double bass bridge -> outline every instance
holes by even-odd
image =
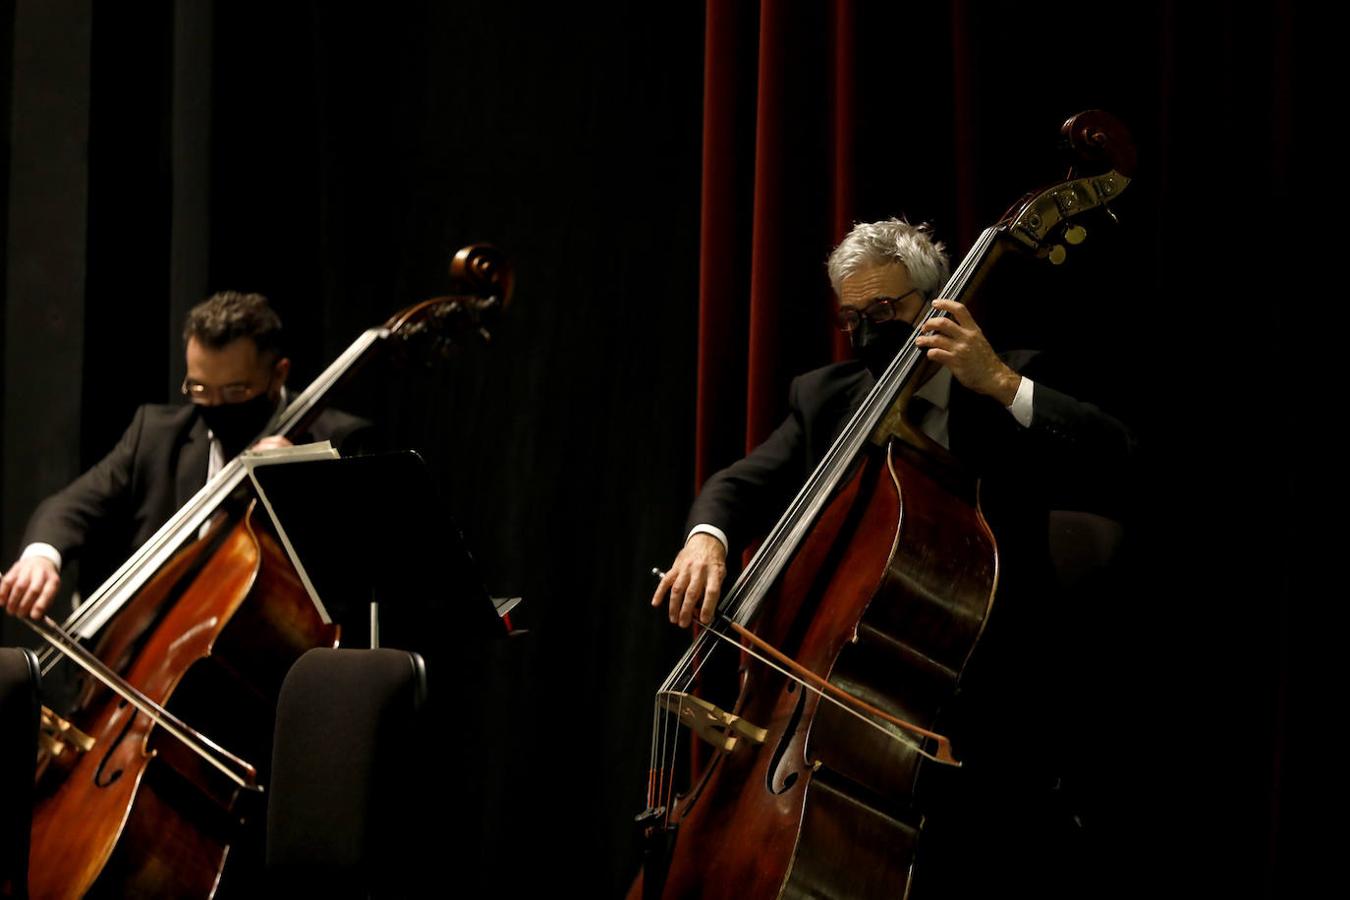
[[[52,757],[61,757],[68,749],[77,753],[86,753],[92,750],[95,744],[95,739],[81,731],[68,721],[59,716],[44,705],[41,709],[40,728],[38,737],[41,748]]]
[[[674,691],[663,691],[658,694],[658,703],[667,711],[675,714],[679,721],[691,729],[700,739],[717,748],[726,751],[734,750],[741,738],[758,745],[763,744],[767,736],[767,730],[755,725],[741,717],[727,712],[706,700],[687,693]]]

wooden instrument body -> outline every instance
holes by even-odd
[[[255,766],[270,762],[272,710],[286,670],[307,648],[337,645],[337,627],[323,623],[284,552],[251,508],[235,521],[223,518],[206,538],[181,550],[140,592],[109,627],[98,647],[127,683]],[[94,750],[73,756],[69,765],[49,758],[38,781],[30,855],[30,892],[33,897],[73,897],[91,893],[211,896],[218,881],[231,843],[238,839],[242,817],[241,799],[252,792],[231,781],[117,695],[96,684],[85,689],[84,707],[71,716],[79,728],[96,739]]]
[[[840,489],[775,585],[756,628],[761,637],[834,684],[900,718],[925,727],[935,727],[985,621],[998,575],[994,539],[975,502],[976,483],[953,468],[936,478],[914,464],[913,451],[893,442],[886,453],[874,449]],[[675,804],[676,850],[660,896],[727,898],[903,896],[922,819],[913,796],[925,759],[888,724],[869,725],[764,665],[749,663],[735,713],[770,731],[762,746],[745,743],[713,755],[700,781]]]

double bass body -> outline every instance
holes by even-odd
[[[998,575],[995,544],[975,502],[975,483],[955,468],[936,471],[916,465],[914,450],[893,441],[885,450],[872,447],[827,507],[771,590],[756,629],[761,637],[847,692],[917,725],[934,725],[982,629]],[[914,798],[921,768],[931,763],[913,749],[912,740],[884,722],[869,724],[773,670],[751,663],[745,672],[736,714],[769,730],[763,745],[740,744],[711,758],[702,778],[676,803],[672,819],[680,849],[659,888],[661,897],[797,897],[904,896],[922,820]]]
[[[230,780],[136,709],[102,686],[89,686],[76,721],[96,741],[91,751],[48,759],[38,781],[30,856],[30,893],[33,898],[108,895],[211,896],[231,848],[240,842],[244,817],[257,818],[256,767],[270,762],[271,709],[288,665],[310,647],[337,645],[337,627],[323,623],[279,544],[262,526],[252,503],[240,517],[222,519],[208,537],[183,549],[140,591],[108,629],[100,644],[105,659],[123,663],[124,681],[243,758],[246,785]]]
[[[938,763],[955,763],[944,735],[960,682],[993,607],[1000,567],[994,536],[980,510],[978,482],[907,420],[909,400],[932,370],[911,336],[885,368],[722,602],[710,631],[723,639],[742,641],[749,656],[732,716],[710,714],[711,720],[746,735],[745,722],[767,730],[763,744],[723,741],[687,794],[672,798],[660,704],[645,813],[649,857],[632,897],[903,897],[919,880],[927,772]],[[1089,110],[1064,121],[1059,133],[1086,170],[1028,194],[981,234],[938,296],[969,305],[998,258],[1014,250],[1057,265],[1086,235],[1078,219],[1111,205],[1129,184],[1136,158],[1123,124],[1103,111]],[[661,690],[665,697],[686,697],[708,643],[701,634]],[[824,702],[808,684],[820,677],[838,701]],[[704,719],[681,712],[681,722],[710,731]],[[770,667],[760,652],[768,646],[780,664]],[[928,318],[949,315],[929,306]],[[803,671],[789,677],[792,661]]]

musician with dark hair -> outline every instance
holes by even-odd
[[[259,450],[291,443],[281,435],[256,440],[278,419],[287,402],[286,383],[292,363],[284,354],[282,322],[263,295],[228,291],[215,294],[189,311],[183,332],[187,374],[181,389],[189,404],[146,404],[137,410],[128,429],[109,454],[65,488],[41,503],[26,525],[20,559],[0,579],[0,607],[17,616],[43,617],[60,586],[62,566],[69,560],[97,547],[98,561],[109,567],[129,556],[226,463],[251,444]],[[317,417],[306,438],[340,443],[370,423],[330,408]],[[96,584],[102,571],[84,571],[83,582]]]

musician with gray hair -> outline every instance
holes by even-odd
[[[931,438],[965,459],[986,456],[990,444],[1005,446],[1007,458],[1026,458],[1031,451],[1013,452],[1009,446],[1045,442],[1045,460],[1102,454],[1118,463],[1128,455],[1133,440],[1125,426],[1099,409],[1031,379],[1039,354],[1027,350],[997,355],[969,310],[960,302],[935,296],[948,279],[949,266],[944,246],[933,239],[931,227],[894,219],[856,225],[829,256],[826,269],[839,302],[838,325],[848,336],[857,360],[825,366],[794,379],[789,392],[790,416],[746,458],[711,476],[690,510],[686,543],[651,597],[653,606],[667,605],[670,620],[686,628],[695,617],[710,623],[723,588],[728,551],[745,547],[767,532],[808,477],[873,384],[910,337],[928,304],[948,315],[926,319],[915,342],[941,370],[915,393],[924,409],[918,426]],[[990,425],[974,446],[956,446],[952,430],[979,423]],[[952,415],[965,407],[969,415]]]
[[[686,525],[686,542],[650,600],[681,627],[713,620],[731,559],[771,530],[880,378],[911,338],[937,371],[911,395],[906,412],[911,426],[981,476],[980,505],[998,542],[998,596],[954,701],[943,712],[943,726],[965,766],[953,774],[941,767],[924,783],[924,833],[916,856],[915,897],[993,896],[1034,846],[1060,854],[1055,873],[1038,872],[1038,896],[1076,896],[1090,874],[1073,805],[1063,800],[1063,761],[1045,750],[1054,719],[1052,696],[1063,684],[1054,653],[1072,641],[1050,563],[1049,511],[1092,508],[1081,504],[1098,486],[1120,482],[1133,446],[1132,434],[1119,420],[1057,388],[1064,383],[1044,355],[1030,350],[997,354],[969,310],[960,302],[936,296],[948,280],[947,255],[928,227],[893,219],[856,226],[830,255],[827,268],[838,302],[838,326],[849,337],[856,359],[819,368],[792,380],[788,416],[750,455],[711,476],[692,505]],[[924,316],[930,305],[946,316]]]

